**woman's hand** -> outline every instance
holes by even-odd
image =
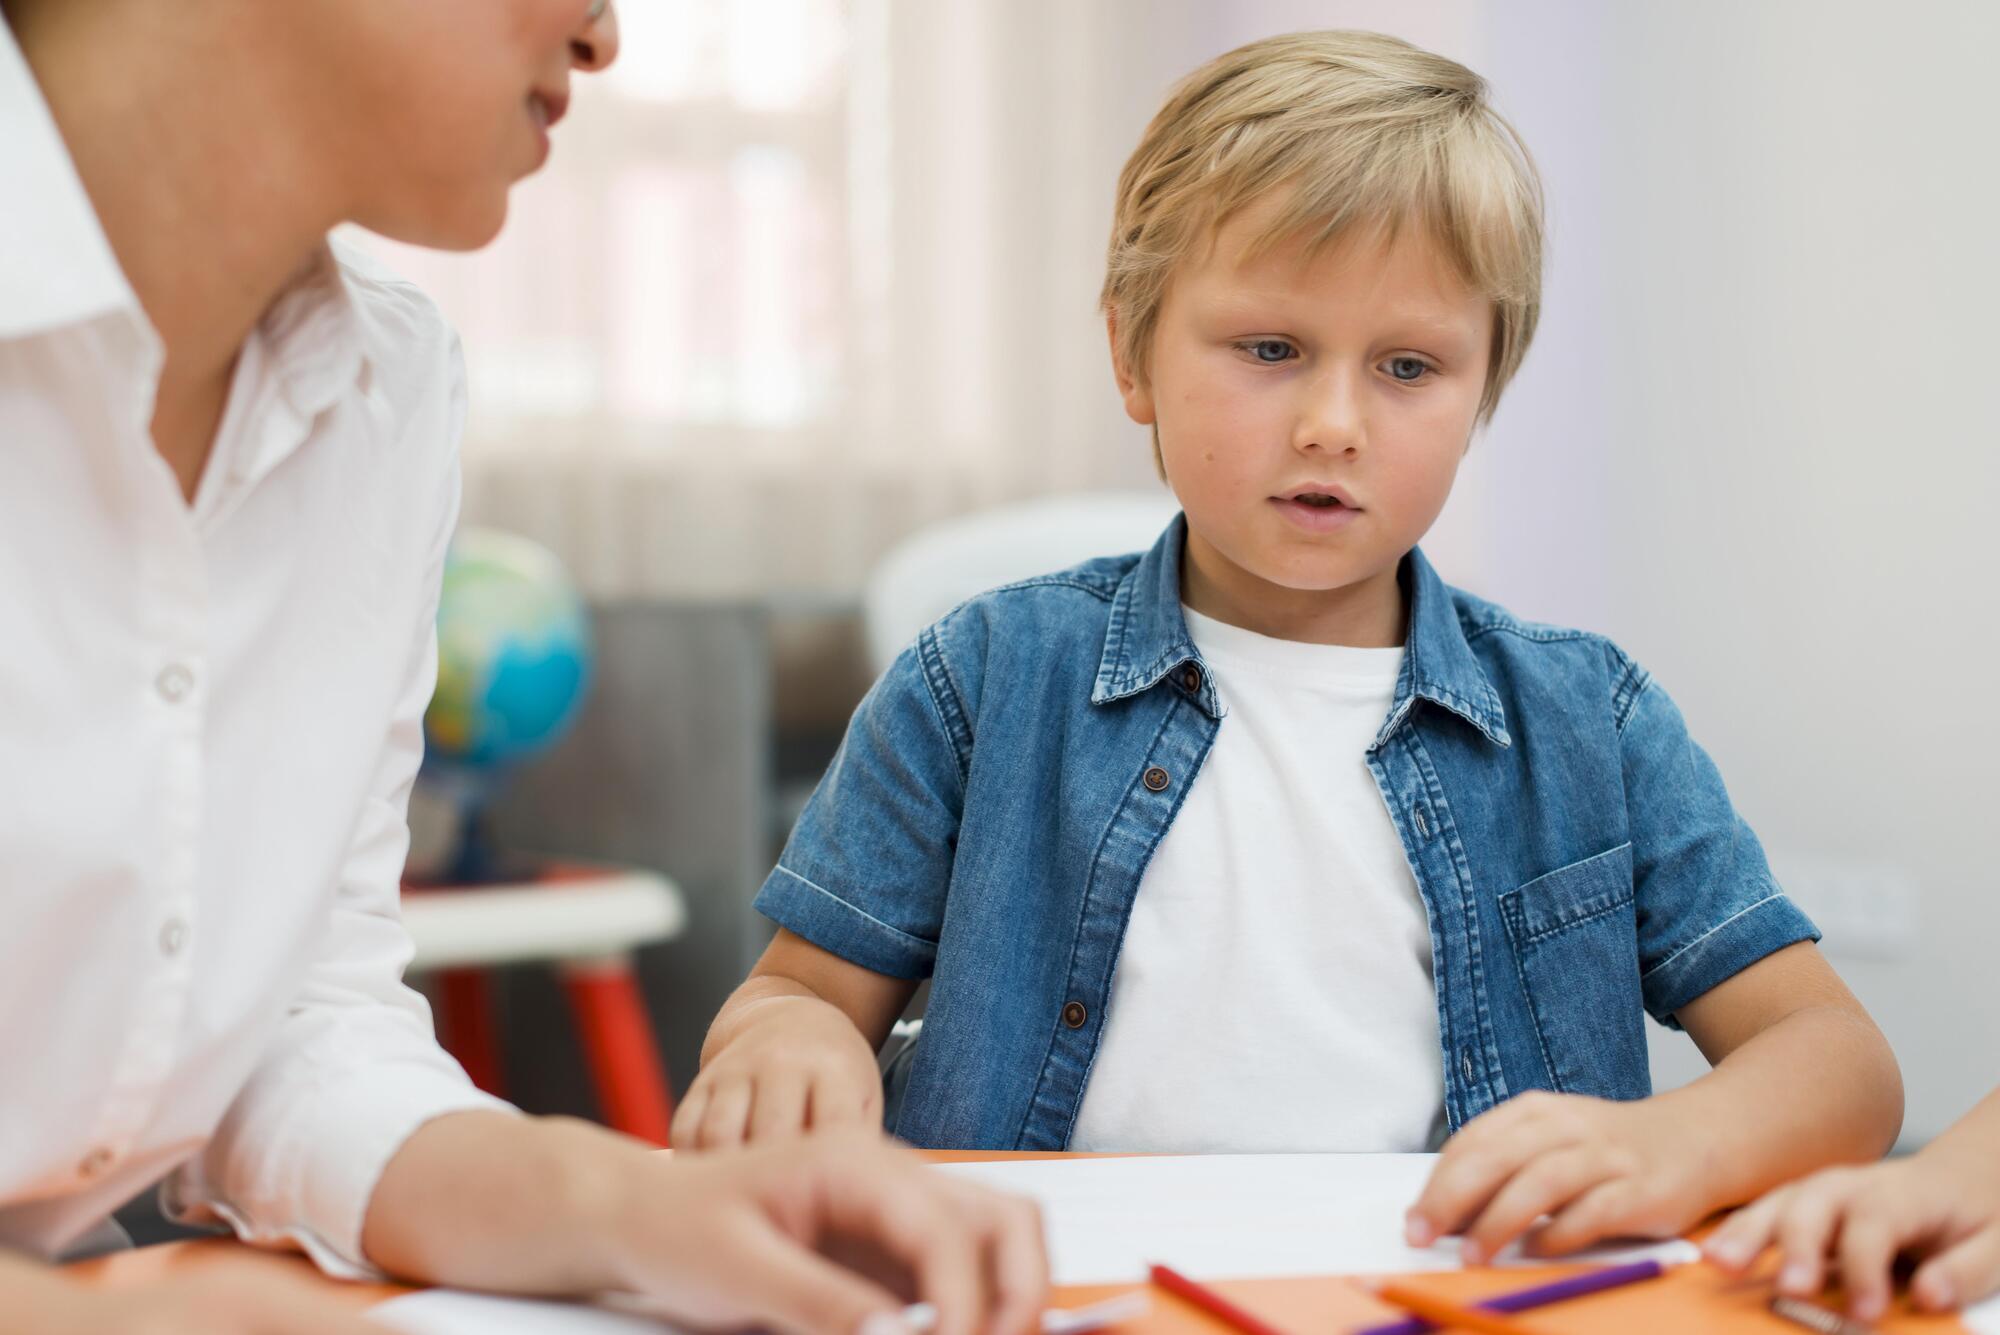
[[[707,1328],[766,1328],[787,1335],[895,1335],[904,1303],[917,1299],[936,1305],[939,1335],[1024,1335],[1036,1328],[1049,1282],[1039,1215],[1034,1204],[938,1173],[876,1132],[846,1131],[794,1143],[694,1158],[651,1156],[636,1164],[618,1201],[596,1223],[622,1289],[642,1297],[678,1323]]]

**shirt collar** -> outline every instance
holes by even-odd
[[[1122,578],[1113,595],[1104,649],[1092,695],[1093,704],[1104,704],[1149,690],[1170,673],[1186,664],[1202,662],[1182,616],[1180,568],[1186,529],[1185,515],[1177,515],[1150,551]],[[1223,712],[1208,673],[1203,670],[1195,694],[1196,703],[1213,718],[1220,718]]]
[[[322,245],[277,298],[258,325],[270,363],[293,410],[308,421],[329,409],[362,373],[367,361],[363,314],[346,267],[329,243]]]
[[[1374,744],[1378,749],[1402,726],[1418,700],[1427,700],[1461,717],[1499,746],[1511,745],[1500,700],[1466,640],[1451,594],[1422,553],[1414,549],[1404,560],[1398,577],[1409,605],[1409,628],[1394,701]],[[1177,516],[1154,546],[1120,582],[1114,592],[1104,648],[1092,695],[1092,704],[1104,704],[1149,690],[1181,666],[1202,663],[1182,614],[1180,568],[1186,533],[1185,516]],[[1203,670],[1194,698],[1212,718],[1223,714],[1209,673]]]
[[[1413,549],[1403,561],[1398,577],[1409,607],[1405,655],[1392,708],[1373,746],[1378,750],[1403,724],[1417,700],[1427,700],[1463,718],[1499,747],[1512,746],[1499,696],[1469,645],[1451,592],[1419,549]]]
[[[137,312],[138,303],[110,247],[43,96],[7,23],[0,19],[0,180],[7,183],[5,208],[0,208],[0,337],[19,337],[84,321],[122,308]]]

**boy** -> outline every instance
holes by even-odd
[[[1813,1165],[1880,1154],[1900,1124],[1900,1077],[1879,1033],[1829,969],[1663,689],[1601,637],[1529,624],[1443,584],[1415,547],[1444,504],[1462,454],[1526,352],[1540,299],[1541,200],[1531,165],[1470,70],[1383,36],[1313,32],[1251,44],[1194,73],[1168,98],[1121,177],[1103,299],[1120,390],[1186,512],[1145,556],[1103,560],[978,597],[923,633],[871,693],[757,902],[784,930],[716,1022],[679,1125],[683,1144],[726,1145],[874,1115],[875,1049],[923,976],[934,985],[893,1128],[918,1144],[1013,1149],[1418,1151],[1455,1132],[1408,1224],[1414,1243],[1462,1230],[1474,1264],[1550,1215],[1537,1240],[1559,1251],[1611,1234],[1667,1234]],[[1690,1088],[1650,1099],[1643,1014],[1686,1027],[1716,1068]]]
[[[898,1328],[901,1297],[873,1279],[918,1276],[952,1335],[1025,1329],[1039,1308],[1043,1258],[1029,1207],[947,1184],[878,1136],[689,1164],[578,1121],[526,1118],[476,1091],[434,1043],[424,1003],[399,981],[411,949],[397,917],[405,813],[435,667],[433,627],[444,548],[456,518],[463,379],[453,334],[418,292],[327,245],[328,230],[351,219],[406,241],[470,250],[500,229],[511,185],[541,163],[575,75],[603,68],[616,52],[615,15],[599,0],[5,0],[0,62],[0,598],[8,616],[0,680],[0,1070],[0,1328],[48,1333],[125,1331],[334,1335],[372,1330],[286,1279],[247,1283],[201,1266],[118,1291],[81,1287],[45,1263],[96,1245],[113,1209],[158,1181],[180,1218],[225,1223],[249,1242],[307,1250],[326,1271],[544,1294],[640,1293],[687,1324],[849,1335],[870,1320]]]

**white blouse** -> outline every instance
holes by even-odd
[[[435,677],[434,619],[444,550],[456,518],[464,378],[455,336],[422,294],[351,255],[327,250],[270,311],[242,351],[213,453],[191,506],[149,437],[163,348],[119,269],[21,53],[0,21],[0,744],[0,1247],[59,1257],[128,1199],[164,1177],[172,1213],[228,1223],[253,1243],[300,1246],[335,1274],[365,1273],[359,1233],[382,1167],[418,1125],[448,1110],[494,1106],[435,1044],[426,1004],[399,981],[412,948],[398,918],[407,797],[422,754],[421,717]]]

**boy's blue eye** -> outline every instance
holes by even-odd
[[[1386,363],[1389,374],[1394,378],[1405,383],[1412,383],[1420,379],[1430,369],[1429,365],[1416,357],[1394,357]]]
[[[1278,339],[1264,339],[1253,341],[1243,346],[1259,361],[1268,364],[1276,364],[1289,359],[1293,354],[1294,350],[1288,342]]]

